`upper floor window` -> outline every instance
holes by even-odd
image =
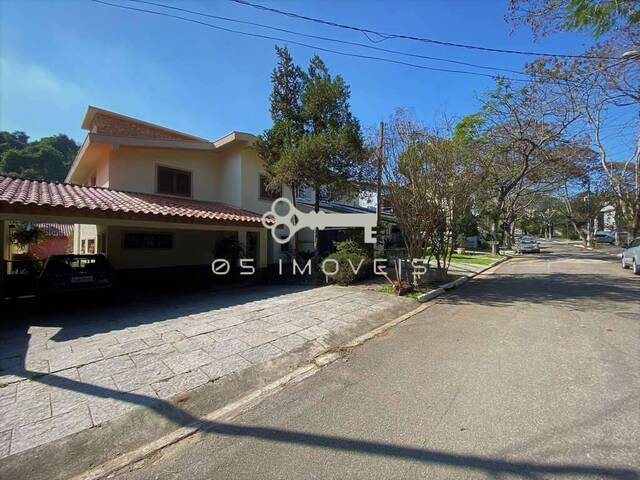
[[[260,175],[260,198],[267,200],[273,200],[278,198],[282,196],[282,188],[280,187],[277,189],[267,189],[268,183],[268,178],[264,175]]]
[[[191,172],[159,166],[157,168],[157,193],[191,197],[191,189],[192,179]]]

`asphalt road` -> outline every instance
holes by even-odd
[[[471,282],[383,336],[369,342],[302,383],[290,387],[228,423],[213,423],[209,432],[195,435],[118,474],[117,479],[354,478],[533,478],[640,478],[640,278],[620,268],[618,258],[555,244],[546,247],[541,254],[508,261],[492,276]]]

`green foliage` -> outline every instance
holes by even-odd
[[[564,24],[564,29],[570,30],[573,29],[591,29],[593,36],[598,37],[621,25],[636,25],[640,23],[640,11],[637,1],[633,0],[611,0],[607,1],[597,0],[569,0],[566,6],[567,14]]]
[[[485,120],[481,112],[467,115],[460,120],[456,125],[454,129],[454,139],[455,139],[463,143],[472,143],[482,136],[482,130]]]
[[[362,256],[367,256],[366,252],[359,243],[354,240],[347,240],[339,242],[333,242],[337,253],[356,254]]]
[[[48,137],[44,137],[38,141],[29,142],[29,137],[23,132],[0,132],[0,173],[8,175],[23,177],[38,180],[63,181],[78,149],[77,143],[63,134]]]
[[[27,223],[17,224],[15,229],[11,231],[10,238],[10,242],[20,247],[26,247],[30,245],[39,243],[45,239],[45,233],[41,230]]]
[[[10,149],[20,149],[24,147],[28,144],[29,137],[25,132],[15,131],[12,133],[3,130],[0,134],[0,155],[6,151]]]
[[[371,260],[364,255],[359,253],[355,253],[347,251],[340,251],[328,255],[325,260],[330,259],[338,262],[339,270],[335,275],[328,276],[329,283],[336,283],[342,285],[349,285],[355,282],[363,279],[367,277],[371,274],[372,264]],[[326,270],[331,273],[335,265],[331,262],[326,263]],[[357,269],[357,273],[353,272]],[[358,269],[359,264],[360,268]]]
[[[304,87],[304,72],[294,62],[287,48],[276,46],[276,54],[278,58],[278,63],[271,76],[272,86],[270,113],[274,125],[257,138],[256,147],[259,156],[264,160],[269,175],[270,185],[276,188],[283,184],[294,186],[299,184],[298,180],[302,174],[291,165],[284,166],[282,159],[283,153],[296,146],[304,131],[304,124],[302,116],[302,95]]]
[[[478,265],[489,265],[503,257],[499,255],[481,255],[463,254],[459,254],[453,253],[451,259],[451,263],[462,263]]]
[[[311,59],[307,72],[303,72],[293,61],[286,48],[276,48],[278,63],[272,75],[271,114],[274,126],[261,135],[257,143],[258,154],[266,162],[272,184],[307,185],[315,189],[318,194],[322,187],[334,192],[340,192],[351,187],[350,181],[357,175],[360,165],[364,163],[364,149],[359,123],[351,114],[349,104],[350,90],[340,76],[332,77],[323,61],[316,55]]]
[[[472,211],[471,207],[468,207],[460,217],[457,226],[456,231],[461,232],[461,235],[466,238],[467,237],[475,236],[479,235],[478,220],[477,216]],[[464,246],[464,237],[463,240],[463,244],[460,246]]]
[[[507,18],[515,24],[525,23],[530,25],[535,35],[545,35],[556,32],[570,30],[588,30],[596,39],[606,34],[624,29],[632,30],[640,25],[640,5],[637,0],[510,0],[510,6]]]

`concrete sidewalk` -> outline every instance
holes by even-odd
[[[165,299],[149,303],[98,308],[14,318],[17,327],[1,329],[0,341],[0,458],[11,456],[109,422],[140,408],[153,409],[154,400],[176,399],[208,384],[271,362],[299,350],[314,356],[335,346],[346,336],[374,328],[384,318],[406,312],[417,305],[413,301],[359,288],[331,286],[313,289],[280,286]]]

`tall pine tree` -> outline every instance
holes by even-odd
[[[271,97],[271,112],[274,123],[273,127],[265,132],[258,141],[258,152],[265,161],[273,184],[304,185],[313,188],[315,193],[314,210],[319,211],[321,192],[325,191],[335,195],[344,194],[351,189],[366,158],[359,121],[351,114],[349,103],[350,89],[341,76],[332,77],[323,61],[316,54],[311,60],[306,73],[294,64],[287,48],[276,48],[279,63],[272,75],[273,91]],[[319,251],[319,233],[316,229],[314,233],[314,247],[317,256]]]

